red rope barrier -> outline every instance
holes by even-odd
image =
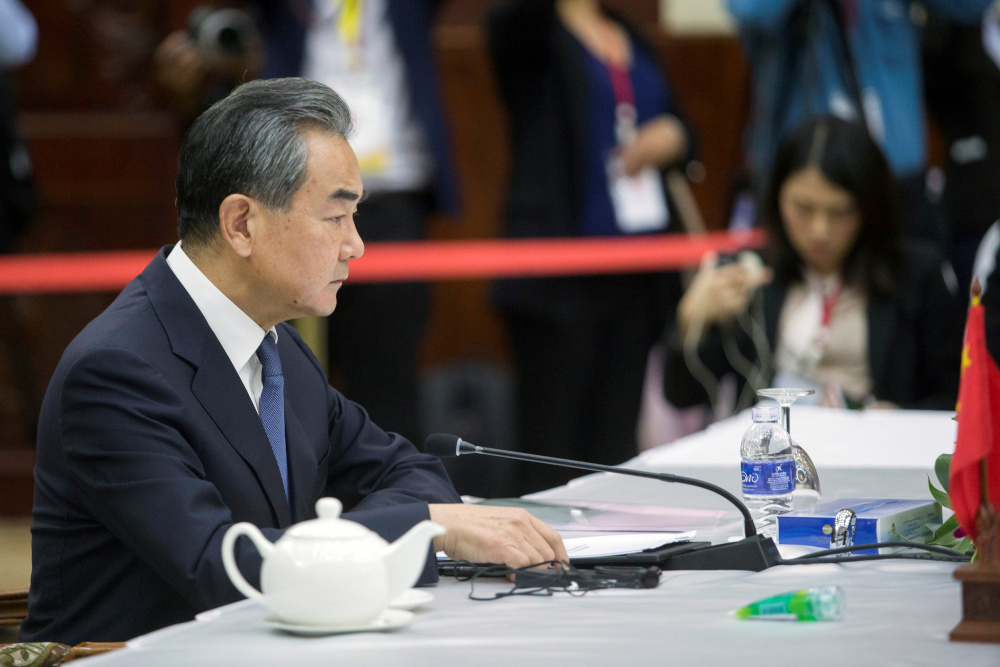
[[[697,236],[649,236],[624,238],[522,239],[459,241],[389,242],[367,244],[364,256],[350,263],[350,282],[387,282],[618,273],[682,269],[697,266],[703,254],[711,250],[730,251],[761,246],[765,237],[758,231],[735,233],[715,232]],[[0,294],[93,292],[120,290],[145,267],[155,254],[154,250],[52,254],[28,254],[0,256]]]

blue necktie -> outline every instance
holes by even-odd
[[[279,354],[273,337],[268,333],[257,350],[257,356],[261,364],[263,386],[259,403],[259,413],[278,466],[287,500],[289,496],[289,487],[285,432],[284,405],[284,382]]]

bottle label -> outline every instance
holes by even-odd
[[[742,464],[742,494],[747,495],[778,495],[791,493],[795,487],[795,465],[792,459],[782,460],[750,461],[744,460]]]

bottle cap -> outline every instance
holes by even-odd
[[[775,406],[756,406],[752,408],[752,418],[754,422],[777,422],[779,415],[779,408]]]

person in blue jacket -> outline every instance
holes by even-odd
[[[738,24],[752,76],[753,100],[746,140],[749,170],[759,186],[767,177],[779,143],[808,116],[830,113],[846,119],[863,121],[882,150],[901,185],[907,223],[918,226],[924,191],[924,172],[927,156],[919,32],[914,20],[915,3],[910,0],[727,0],[727,7]],[[927,0],[921,4],[956,21],[971,24],[979,22],[992,0]],[[925,236],[937,237],[934,230],[919,230]]]

